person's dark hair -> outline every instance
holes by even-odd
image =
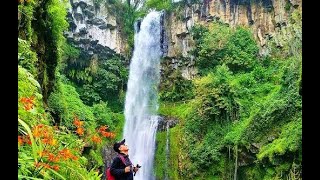
[[[114,143],[113,149],[115,150],[113,151],[117,151],[115,152],[120,153],[119,147],[125,143],[125,139],[122,140],[122,141]]]

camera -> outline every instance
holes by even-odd
[[[141,168],[141,167],[138,163],[136,166],[137,168]],[[134,177],[136,173],[137,172],[134,172]]]

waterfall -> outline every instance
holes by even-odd
[[[124,137],[129,148],[129,157],[134,165],[138,164],[142,166],[135,176],[135,180],[151,180],[155,179],[153,172],[153,166],[155,147],[155,140],[158,123],[158,118],[157,114],[158,106],[158,97],[157,90],[160,79],[160,59],[162,55],[160,39],[161,25],[160,21],[161,17],[161,13],[156,11],[152,11],[140,22],[136,23],[135,27],[134,46],[133,56],[131,60],[127,92],[125,102],[125,116]]]

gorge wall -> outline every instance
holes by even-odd
[[[201,24],[206,25],[213,21],[218,21],[227,24],[231,27],[241,26],[245,26],[250,28],[254,34],[254,36],[260,46],[260,55],[268,54],[268,40],[272,39],[276,42],[277,47],[281,48],[286,40],[292,36],[288,29],[290,25],[288,17],[294,9],[301,8],[302,4],[302,0],[201,0],[197,1],[189,0],[181,0],[174,3],[180,3],[180,6],[172,11],[166,13],[164,21],[165,31],[165,41],[167,49],[166,55],[171,61],[172,68],[176,68],[181,67],[182,73],[184,78],[190,79],[197,73],[194,64],[192,57],[188,52],[194,47],[194,42],[190,33],[191,28],[197,24]],[[101,52],[106,55],[114,53],[124,54],[128,46],[128,41],[121,34],[121,28],[115,17],[108,7],[113,5],[106,2],[96,4],[94,0],[70,0],[70,6],[68,15],[69,31],[65,33],[67,39],[77,46],[86,51],[89,56],[96,54]],[[187,57],[188,61],[182,61],[179,57]],[[302,31],[300,27],[296,31]]]
[[[171,61],[172,68],[181,68],[183,78],[191,79],[197,72],[193,66],[194,62],[191,55],[187,53],[194,47],[194,42],[190,33],[191,28],[196,24],[200,24],[205,25],[213,21],[225,23],[231,27],[242,26],[249,27],[252,31],[259,45],[261,55],[268,54],[268,41],[273,39],[277,47],[281,48],[287,39],[292,38],[292,28],[290,23],[288,23],[290,14],[294,9],[301,8],[302,4],[302,0],[201,0],[197,3],[192,3],[192,1],[188,0],[181,9],[168,14],[166,20],[166,27],[168,39],[168,49],[167,56]],[[178,60],[180,56],[191,58],[187,62],[185,61]],[[301,35],[301,27],[293,29],[293,31],[300,31]]]
[[[110,12],[109,7],[110,5],[106,3],[94,3],[94,0],[70,0],[70,5],[67,17],[69,24],[69,31],[65,32],[65,35],[68,41],[85,52],[86,56],[90,58],[95,54],[103,58],[110,56],[116,53],[123,54],[127,45],[124,38],[121,35],[121,28],[118,24],[115,16]]]

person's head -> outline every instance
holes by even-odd
[[[114,143],[113,149],[117,152],[120,153],[127,153],[129,149],[127,145],[125,143],[125,139],[122,140],[122,141]]]

